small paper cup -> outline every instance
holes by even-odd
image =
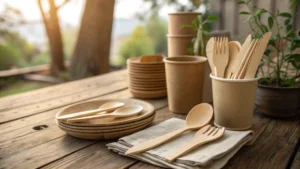
[[[164,61],[165,62],[167,86],[168,98],[169,107],[170,111],[175,113],[186,114],[196,105],[202,102],[203,85],[204,77],[204,67],[207,60],[205,57],[193,56],[179,56],[177,57],[165,58]]]
[[[168,57],[172,57],[182,55],[188,55],[188,45],[191,43],[193,38],[197,36],[195,35],[172,35],[168,34],[167,36],[168,40]]]
[[[256,91],[258,83],[259,78],[247,79],[227,79],[216,77],[211,74],[210,76],[212,80],[213,97],[214,115],[214,124],[217,126],[221,126],[227,129],[232,130],[245,130],[251,128],[254,109],[255,103]]]

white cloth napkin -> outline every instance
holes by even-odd
[[[251,140],[253,133],[252,131],[232,131],[226,130],[222,138],[213,142],[203,145],[194,150],[171,163],[165,161],[165,157],[173,151],[187,143],[192,140],[196,132],[197,131],[193,131],[187,132],[164,144],[160,146],[137,155],[129,156],[145,162],[158,166],[166,168],[185,169],[203,168],[208,169],[213,169],[222,168],[235,153],[244,145]],[[109,149],[114,151],[122,155],[131,147],[138,144],[148,140],[168,133],[184,127],[186,122],[182,119],[172,118],[159,124],[138,132],[131,135],[120,138],[117,142],[110,143],[107,145]]]

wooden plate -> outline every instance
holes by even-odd
[[[164,66],[158,67],[160,68],[154,67],[139,67],[131,66],[127,66],[127,69],[133,72],[141,72],[145,73],[154,72],[159,72],[157,73],[165,72],[165,68]]]
[[[139,74],[165,74],[165,69],[157,70],[153,69],[155,70],[149,69],[150,70],[138,69],[128,68],[128,71],[132,73]]]
[[[69,125],[80,126],[105,126],[114,125],[125,124],[138,121],[145,118],[149,117],[155,113],[154,110],[155,110],[152,104],[149,103],[144,101],[133,99],[116,99],[112,100],[100,100],[90,101],[84,102],[69,106],[63,109],[56,114],[56,117],[63,115],[89,110],[96,109],[103,104],[107,102],[113,101],[117,101],[125,103],[127,105],[139,105],[143,107],[143,111],[139,114],[137,116],[131,117],[122,118],[114,119],[109,118],[101,119],[90,120],[87,122],[78,123],[72,122],[68,122],[64,120],[59,120],[59,122]]]
[[[150,123],[148,124],[146,124],[137,128],[126,130],[114,132],[106,133],[84,133],[76,132],[64,129],[59,126],[59,128],[60,128],[64,131],[69,135],[79,138],[85,139],[96,140],[100,140],[115,139],[131,134],[139,131],[147,127]]]
[[[167,96],[167,90],[155,91],[142,91],[131,89],[130,90],[130,91],[134,97],[139,98],[149,99],[152,98],[161,98]]]
[[[132,76],[129,76],[129,79],[135,81],[156,81],[154,82],[159,81],[166,81],[166,77],[162,77],[152,78],[144,78]]]
[[[129,85],[129,88],[134,90],[145,91],[156,91],[167,90],[166,86],[162,87],[137,87]]]
[[[137,73],[133,73],[129,72],[129,77],[138,78],[142,78],[142,79],[146,78],[157,79],[161,79],[161,78],[165,79],[166,77],[166,75],[162,73],[163,74],[147,74]]]
[[[164,65],[164,62],[163,61],[159,62],[140,62],[140,58],[142,57],[138,57],[134,58],[131,58],[127,59],[127,64],[138,65],[148,66],[151,65],[149,66],[154,65]]]
[[[133,129],[143,127],[141,126],[148,125],[153,121],[154,117],[155,116],[150,116],[153,118],[148,119],[148,122],[137,125],[131,126],[126,126],[125,128],[111,129],[92,129],[94,130],[88,129],[75,129],[68,127],[67,127],[64,125],[62,125],[58,124],[60,128],[62,128],[65,132],[65,130],[74,132],[85,133],[105,133],[118,132],[118,131],[120,132]]]
[[[129,127],[138,126],[145,124],[151,121],[155,118],[155,114],[154,114],[151,116],[146,118],[139,121],[125,124],[118,125],[104,126],[86,126],[77,126],[65,124],[60,122],[56,120],[56,122],[58,125],[72,129],[79,130],[124,130]]]
[[[166,88],[166,83],[160,82],[162,83],[151,83],[153,82],[149,83],[150,82],[142,84],[133,82],[130,81],[129,84],[129,86],[136,87],[140,88],[139,87],[153,88],[162,87]]]

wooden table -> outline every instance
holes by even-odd
[[[63,107],[75,103],[88,100],[101,99],[124,98],[132,97],[127,89],[127,82],[126,71],[123,70],[99,76],[45,88],[33,91],[7,97],[0,99],[0,168],[92,168],[101,168],[105,169],[116,168],[158,168],[151,165],[129,158],[117,155],[107,149],[106,144],[116,140],[104,141],[94,141],[78,139],[67,135],[58,128],[54,120],[55,114]],[[300,168],[300,151],[299,147],[300,129],[299,119],[284,120],[268,118],[255,113],[254,121],[254,130],[257,132],[254,145],[243,147],[228,163],[224,168],[262,168],[266,169],[281,168]],[[167,98],[155,100],[146,100],[155,106],[156,110],[156,116],[153,125],[172,117],[184,118],[184,116],[173,114],[168,110]]]

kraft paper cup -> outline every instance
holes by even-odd
[[[169,109],[175,113],[186,114],[196,105],[202,102],[203,85],[204,75],[204,67],[207,60],[205,57],[191,56],[179,56],[177,57],[166,58],[164,59],[166,70],[166,74],[167,86]]]
[[[254,110],[256,93],[259,78],[247,79],[227,79],[216,77],[211,74],[210,76],[212,80],[213,97],[214,117],[214,124],[217,126],[221,126],[227,129],[232,130],[245,130],[251,128],[252,124],[252,119]]]
[[[201,15],[201,13],[195,12],[177,12],[173,13],[169,13],[168,16],[168,33],[174,35],[189,35],[198,33],[195,30],[191,28],[181,28],[183,24],[184,25],[191,25],[193,20],[199,15]]]
[[[168,40],[168,57],[172,57],[182,55],[189,55],[188,50],[188,45],[193,42],[192,41],[193,38],[197,36],[195,35],[172,35],[168,34],[167,36]]]

